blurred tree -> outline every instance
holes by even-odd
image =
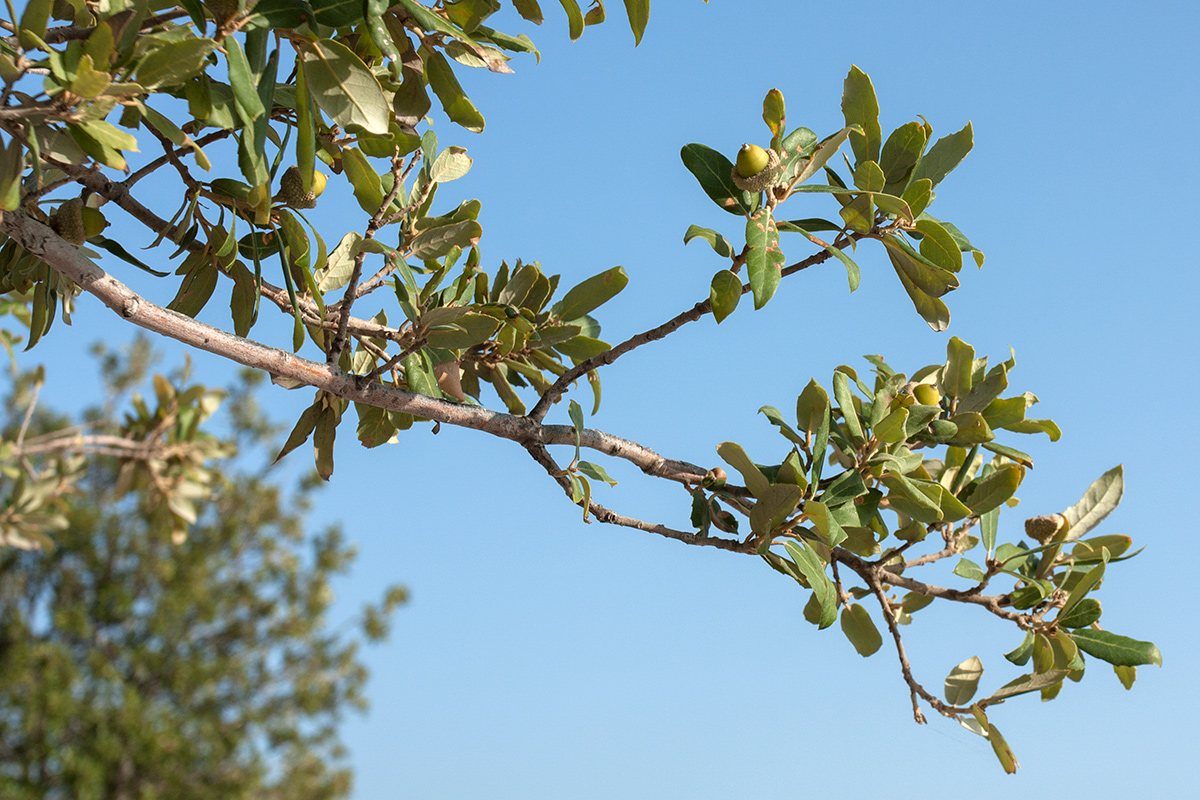
[[[106,352],[114,393],[79,426],[35,404],[36,372],[14,381],[0,488],[10,495],[4,511],[10,544],[44,544],[44,549],[0,548],[0,796],[14,800],[186,798],[338,798],[347,795],[352,777],[342,764],[335,724],[348,708],[364,708],[365,669],[357,659],[359,640],[327,625],[332,580],[347,569],[354,554],[335,527],[310,536],[304,530],[316,476],[290,493],[246,465],[254,450],[235,457],[237,443],[262,445],[269,433],[254,405],[252,372],[232,390],[231,434],[220,439],[200,427],[224,395],[195,385],[176,393],[168,387],[188,384],[186,370],[154,379],[159,402],[153,410],[135,394],[122,421],[113,413],[124,390],[133,386],[151,359],[143,341],[123,359]],[[406,596],[395,586],[358,621],[368,639],[386,637],[390,613]],[[23,519],[13,498],[39,494],[43,503],[25,502]],[[182,528],[167,503],[195,519]]]

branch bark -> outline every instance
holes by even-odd
[[[52,269],[98,299],[127,322],[229,360],[326,391],[341,398],[446,424],[473,429],[526,445],[575,445],[576,428],[565,425],[542,425],[528,418],[499,413],[485,408],[454,403],[375,383],[369,383],[330,364],[315,362],[256,341],[245,339],[150,302],[110,275],[44,225],[20,212],[4,212],[0,218],[0,228],[25,248],[48,263]],[[596,429],[585,429],[579,433],[580,446],[634,463],[647,475],[686,484],[699,484],[708,470],[683,460],[669,459],[636,442]]]

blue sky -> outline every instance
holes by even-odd
[[[371,711],[343,728],[358,778],[354,797],[521,798],[777,798],[888,787],[894,796],[1003,796],[1068,783],[1078,794],[1174,796],[1200,779],[1194,758],[1200,642],[1188,617],[1193,487],[1188,465],[1197,445],[1190,401],[1200,391],[1194,366],[1198,252],[1187,209],[1199,172],[1191,149],[1198,124],[1196,35],[1200,13],[1183,2],[1065,4],[859,3],[851,10],[809,2],[657,2],[639,49],[613,1],[608,22],[571,44],[556,6],[540,30],[500,15],[493,27],[533,36],[543,57],[516,59],[516,75],[460,74],[488,127],[476,136],[433,118],[441,143],[467,146],[476,163],[468,176],[440,190],[439,208],[480,198],[484,264],[537,259],[567,285],[620,263],[630,275],[630,286],[599,314],[609,342],[648,328],[703,298],[720,261],[703,242],[681,243],[689,223],[718,228],[740,245],[738,220],[711,205],[679,161],[680,146],[697,141],[732,155],[744,140],[768,143],[760,102],[772,86],[786,95],[789,123],[824,135],[841,128],[841,82],[852,63],[872,75],[885,134],[921,113],[941,136],[974,122],[975,152],[940,186],[933,214],[956,224],[988,255],[982,271],[964,267],[948,333],[933,333],[913,311],[880,248],[861,248],[862,287],[851,296],[841,267],[828,265],[785,280],[772,304],[755,314],[747,303],[718,328],[708,317],[604,371],[604,404],[590,424],[696,463],[716,464],[715,444],[734,439],[764,463],[784,450],[758,407],[788,408],[812,376],[827,385],[833,368],[876,352],[904,371],[944,360],[947,338],[956,334],[996,360],[1017,352],[1011,388],[1035,393],[1065,433],[1055,445],[1038,435],[1023,443],[1036,462],[1000,532],[1014,536],[1023,517],[1063,510],[1105,469],[1124,463],[1127,495],[1102,532],[1130,534],[1146,552],[1112,568],[1101,592],[1106,628],[1160,645],[1164,668],[1143,667],[1131,693],[1099,662],[1051,703],[1020,697],[991,712],[1024,766],[1015,778],[1002,774],[986,741],[935,715],[918,728],[892,650],[861,659],[836,627],[820,633],[800,617],[806,594],[757,560],[587,523],[519,447],[464,430],[413,430],[394,446],[364,452],[343,430],[333,480],[316,510],[319,520],[340,521],[361,552],[353,573],[337,590],[344,615],[396,580],[412,592],[386,645],[369,650]],[[904,631],[917,677],[936,689],[952,666],[977,653],[993,688],[1019,673],[1000,657],[1019,642],[1013,630],[959,609],[929,609]],[[686,525],[687,496],[615,464],[616,489],[598,489],[598,501],[637,516]],[[76,379],[68,353],[96,336],[125,337],[115,318],[84,300],[74,330],[56,327],[45,344],[52,390]],[[295,418],[312,393],[279,391],[264,398],[280,418]],[[322,202],[327,241],[362,220]],[[833,215],[832,200],[816,198],[786,205],[788,217]],[[214,381],[227,372],[215,357],[199,354],[196,363]],[[789,264],[811,251],[785,238]]]

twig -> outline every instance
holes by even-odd
[[[364,250],[355,255],[353,269],[342,299],[339,304],[336,334],[326,355],[327,364],[336,364],[347,344],[347,331],[352,307],[358,296],[358,287],[366,254]],[[399,154],[399,146],[392,155],[392,168],[393,186],[369,221],[364,234],[364,240],[371,239],[382,226],[385,213],[397,196],[404,185],[402,177],[403,171],[403,160]]]
[[[616,513],[589,499],[586,507],[589,513],[602,523],[612,524],[658,534],[667,538],[693,545],[710,546],[733,552],[748,554],[756,551],[752,544],[739,541],[705,536],[692,532],[679,531],[660,524],[650,523]],[[522,443],[522,445],[530,454],[564,490],[568,497],[572,496],[571,482],[543,445]]]
[[[592,370],[611,364],[623,355],[643,345],[663,338],[689,322],[696,321],[712,311],[711,301],[706,299],[657,327],[631,337],[623,342],[582,362],[563,373],[542,396],[528,415],[531,420],[542,422],[550,408],[566,391],[570,384]],[[824,250],[780,270],[783,277],[827,261],[833,255]],[[742,295],[751,292],[751,287],[748,282],[742,289]]]

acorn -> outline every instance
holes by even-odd
[[[305,192],[302,185],[302,179],[298,166],[291,166],[285,171],[280,180],[280,191],[275,195],[275,200],[291,207],[301,209],[307,209],[315,207],[317,198],[323,193],[326,183],[326,176],[318,171],[314,171],[311,191]]]
[[[913,393],[915,398],[919,404],[930,406],[939,406],[942,397],[934,385],[922,383],[916,385],[913,389]]]
[[[1028,536],[1043,545],[1050,543],[1059,532],[1068,522],[1062,514],[1052,514],[1030,518],[1025,521],[1025,528]]]
[[[735,184],[744,191],[760,192],[770,188],[775,182],[782,170],[778,154],[773,149],[764,149],[754,144],[743,144],[737,155],[736,162],[731,172],[731,176]]]
[[[109,224],[102,212],[98,209],[87,206],[81,208],[81,215],[85,236],[88,239],[100,235]]]
[[[82,214],[83,206],[81,198],[73,198],[62,203],[49,217],[49,225],[61,238],[74,245],[82,245],[87,237]]]

